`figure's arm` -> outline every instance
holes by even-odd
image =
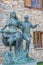
[[[33,28],[36,28],[38,25],[39,24],[33,25],[31,24],[32,29]]]
[[[4,27],[0,29],[0,33],[5,32],[3,31],[6,27],[5,25]]]
[[[6,24],[1,30],[4,30],[7,26]]]
[[[21,21],[20,20],[18,25],[20,30],[23,31],[24,25],[23,27],[23,22]]]
[[[7,21],[3,28],[2,29],[2,30],[6,29],[7,25],[8,27],[9,25],[8,21]]]

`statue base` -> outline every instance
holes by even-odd
[[[30,62],[23,64],[15,64],[18,65],[37,65],[37,62],[31,62],[30,60]]]
[[[16,64],[13,65],[37,65],[37,63],[33,58],[33,61],[31,57],[31,60],[27,60],[26,62],[22,63],[23,61],[20,63],[19,62]]]
[[[37,65],[37,62],[34,60],[29,60],[25,62],[26,61],[21,60],[17,61],[17,63],[14,62],[2,64],[5,65]]]
[[[6,52],[4,53],[4,57],[3,62],[4,60],[3,65],[37,65],[37,62],[33,59],[31,57],[27,57],[27,59],[25,56],[21,57],[23,56],[19,57],[15,57],[15,54],[12,52]]]
[[[8,64],[4,64],[7,65],[37,65],[37,62],[35,61],[31,61],[27,63],[25,63],[21,64],[23,63],[17,64],[12,64],[14,63]]]

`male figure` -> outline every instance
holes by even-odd
[[[25,41],[26,39],[26,47],[25,52],[26,50],[27,54],[26,56],[28,57],[28,55],[30,43],[31,39],[30,41],[31,36],[30,31],[31,28],[36,28],[38,26],[36,25],[32,25],[32,23],[28,21],[28,15],[25,15],[24,17],[25,21],[21,23],[21,21],[19,26],[22,31],[23,37]],[[21,25],[21,26],[20,27],[20,25]]]

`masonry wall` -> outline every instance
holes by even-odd
[[[0,3],[3,4],[7,5],[5,4],[9,5],[5,7],[1,6],[0,10],[1,12],[1,16],[3,12],[4,16],[5,14],[5,17],[0,18],[0,27],[4,27],[2,26],[4,25],[6,21],[9,16],[10,11],[14,10],[15,12],[16,10],[17,15],[19,18],[20,19],[24,21],[24,18],[23,18],[25,14],[28,14],[29,16],[29,21],[33,23],[34,24],[39,24],[39,25],[36,29],[32,30],[31,28],[31,34],[32,36],[30,46],[30,54],[29,55],[38,61],[42,61],[43,59],[43,48],[37,49],[34,48],[33,41],[33,31],[43,31],[43,11],[31,9],[24,7],[24,1],[22,0],[12,0],[12,3],[11,0],[5,1],[6,0],[2,0],[4,1]],[[2,40],[0,43],[0,63],[3,61],[2,57],[3,59],[3,54],[5,50],[7,50],[9,49],[5,47],[2,43]],[[7,7],[8,7],[8,8],[7,9]],[[1,40],[1,39],[0,38],[0,40]],[[24,43],[25,45],[25,42]]]

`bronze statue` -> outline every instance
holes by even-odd
[[[24,16],[24,22],[18,19],[18,17],[17,17],[16,12],[12,12],[10,13],[10,18],[7,21],[5,25],[0,31],[2,33],[2,41],[3,41],[3,43],[5,46],[9,46],[10,47],[10,52],[7,52],[7,50],[4,55],[4,65],[8,65],[9,64],[9,65],[14,65],[14,62],[16,64],[18,63],[19,64],[27,63],[28,61],[33,60],[33,59],[28,56],[28,52],[29,52],[30,41],[31,41],[31,34],[30,34],[30,30],[31,28],[36,28],[37,27],[37,24],[36,25],[32,25],[32,23],[28,21],[28,15],[26,15]],[[25,50],[23,49],[23,38],[26,41],[26,47]],[[14,46],[15,47],[14,53],[12,52],[12,46]],[[8,29],[6,29],[8,27]],[[20,31],[19,31],[20,28]],[[7,63],[8,63],[8,64]],[[9,63],[10,63],[10,64]]]
[[[32,23],[28,21],[28,15],[25,15],[24,18],[24,22],[19,22],[19,27],[22,31],[24,41],[25,39],[26,41],[26,47],[25,52],[27,53],[26,56],[28,57],[29,48],[31,39],[30,29],[33,28],[33,29],[37,27],[37,23],[36,25],[32,25]]]
[[[22,35],[20,31],[18,29],[19,25],[18,27],[18,18],[16,14],[16,12],[11,12],[10,15],[10,17],[7,21],[4,27],[3,27],[1,32],[3,32],[2,36],[3,34],[3,42],[5,46],[10,46],[10,52],[12,50],[12,46],[15,46],[15,51],[18,50],[19,46],[20,47],[22,39]],[[4,30],[8,27],[10,29],[6,30]],[[16,43],[17,43],[17,44],[16,45]]]

